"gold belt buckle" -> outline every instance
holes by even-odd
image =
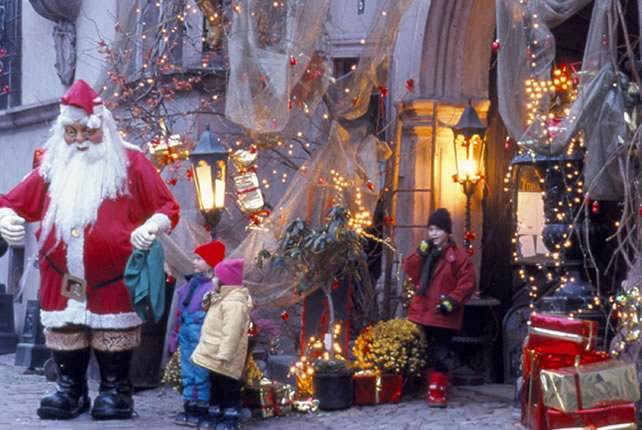
[[[70,273],[65,273],[63,277],[61,288],[61,295],[70,299],[76,300],[80,302],[84,302],[86,298],[87,285],[87,281],[69,274]]]

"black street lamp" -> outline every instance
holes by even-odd
[[[216,239],[216,226],[220,219],[225,199],[226,175],[227,163],[229,154],[227,149],[221,145],[219,140],[210,130],[208,125],[200,138],[197,146],[189,155],[198,200],[199,208],[205,219],[205,223],[209,226],[212,239]]]
[[[451,128],[454,135],[453,141],[455,161],[457,172],[453,176],[453,180],[457,183],[461,184],[462,190],[466,196],[466,203],[465,226],[466,230],[465,245],[466,250],[471,254],[471,239],[470,234],[471,222],[470,218],[471,206],[471,198],[475,191],[477,183],[483,179],[481,168],[483,160],[485,147],[485,134],[486,128],[481,122],[477,113],[469,101],[462,114],[457,124]]]

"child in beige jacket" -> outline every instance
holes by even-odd
[[[250,324],[250,312],[253,305],[247,288],[243,287],[243,276],[244,260],[239,259],[221,261],[214,270],[220,284],[220,289],[216,288],[204,298],[204,307],[208,311],[202,328],[200,341],[191,357],[193,363],[211,371],[212,392],[210,420],[199,423],[199,429],[207,429],[214,428],[218,430],[237,429],[239,425],[239,418],[241,406],[241,378],[245,365],[248,346],[248,331]]]

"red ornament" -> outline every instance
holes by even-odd
[[[177,178],[173,178],[166,182],[168,183],[168,184],[173,186],[176,185],[177,181]]]
[[[414,91],[414,79],[411,78],[406,81],[406,89],[408,89],[410,91]]]
[[[467,254],[470,256],[472,256],[474,253],[474,249],[471,247],[470,246],[467,250]]]
[[[289,58],[289,62],[291,66],[295,66],[297,63],[297,61],[295,57],[291,55]]]
[[[287,312],[285,311],[284,310],[281,314],[281,318],[285,321],[287,321],[289,318],[289,316]]]
[[[293,108],[293,104],[291,100],[289,101],[288,102],[288,110],[292,110]]]
[[[504,146],[505,150],[511,149],[510,148],[510,138],[508,135],[505,140],[505,144]]]
[[[7,54],[7,50],[3,48],[4,49],[0,49],[0,57],[5,57]]]
[[[472,230],[465,232],[465,240],[469,241],[473,241],[476,237],[476,233]]]
[[[175,278],[173,276],[169,275],[168,275],[166,279],[166,283],[170,283],[174,282]]]
[[[2,90],[5,94],[6,93],[10,92],[10,87],[7,85],[5,85]]]
[[[498,51],[500,47],[500,43],[499,40],[494,40],[492,44],[492,48],[493,52],[497,52]]]
[[[595,214],[599,213],[599,202],[595,201],[594,201],[592,205],[592,213],[596,213]]]
[[[209,225],[205,225],[204,228],[207,232],[210,232],[211,230],[211,226]]]
[[[454,183],[458,183],[458,173],[457,175],[456,173],[452,175],[452,178]]]
[[[367,188],[371,191],[375,190],[374,189],[374,184],[370,181],[369,180],[366,184]]]
[[[377,89],[381,94],[382,97],[387,97],[388,93],[388,87],[378,86]]]

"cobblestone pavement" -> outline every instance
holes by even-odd
[[[258,420],[250,420],[243,423],[242,429],[293,430],[352,429],[385,430],[409,429],[416,430],[458,430],[463,429],[490,430],[522,428],[512,415],[512,403],[513,389],[511,385],[495,384],[493,385],[456,387],[448,407],[444,409],[428,409],[424,399],[404,399],[402,403],[374,406],[354,407],[341,411],[304,414],[298,413],[289,416]],[[0,355],[0,398],[3,402],[0,414],[0,429],[37,429],[82,430],[171,429],[181,428],[173,424],[173,418],[183,406],[180,394],[164,386],[137,392],[135,396],[135,408],[137,416],[132,420],[93,421],[88,413],[69,421],[40,420],[35,413],[41,397],[55,390],[55,383],[46,381],[43,375],[25,372],[24,368],[14,366],[14,354]],[[90,396],[95,397],[98,383],[90,380]]]

